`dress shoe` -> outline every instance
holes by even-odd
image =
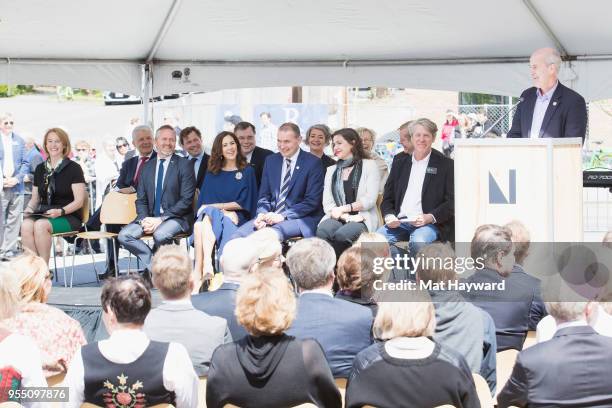
[[[115,268],[107,268],[103,274],[98,275],[98,277],[100,280],[104,280],[108,279],[112,277],[115,277],[116,273]]]
[[[154,288],[153,287],[153,285],[150,272],[147,268],[143,271],[142,278],[146,286],[150,289]]]

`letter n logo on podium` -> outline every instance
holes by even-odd
[[[497,178],[489,171],[489,204],[516,204],[516,169],[509,169],[507,183],[503,179]],[[503,189],[500,185],[504,187]]]

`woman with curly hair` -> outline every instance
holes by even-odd
[[[254,168],[248,164],[241,152],[239,140],[234,133],[225,131],[218,134],[214,140],[206,173],[198,201],[197,221],[194,226],[195,267],[194,271],[197,289],[203,279],[210,279],[214,274],[212,259],[212,253],[216,243],[220,254],[224,246],[238,227],[255,216],[257,197],[257,188]]]

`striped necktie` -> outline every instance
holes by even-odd
[[[286,205],[285,201],[288,193],[289,185],[292,176],[291,171],[291,159],[286,158],[286,171],[282,183],[278,200],[276,206],[275,213],[281,213],[285,209]]]

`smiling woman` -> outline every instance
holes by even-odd
[[[324,149],[328,146],[331,140],[331,132],[328,126],[324,124],[315,124],[309,128],[306,134],[305,142],[309,147],[310,153],[320,158],[324,169],[328,167],[332,166],[336,163],[334,159],[324,153]]]
[[[214,140],[208,165],[208,169],[204,178],[197,206],[197,221],[194,226],[193,242],[195,253],[195,261],[194,276],[196,284],[195,291],[199,289],[202,281],[212,278],[214,271],[212,261],[212,253],[216,243],[221,254],[225,245],[237,228],[254,216],[257,200],[257,189],[254,169],[247,162],[241,151],[240,143],[236,135],[230,132],[221,132]]]
[[[37,167],[34,173],[32,196],[24,212],[24,219],[21,229],[21,233],[23,246],[41,257],[48,263],[50,255],[51,234],[78,230],[82,225],[81,209],[85,202],[86,195],[84,174],[81,165],[67,158],[71,150],[69,136],[65,131],[59,128],[52,128],[47,131],[44,137],[44,149],[49,158]]]

